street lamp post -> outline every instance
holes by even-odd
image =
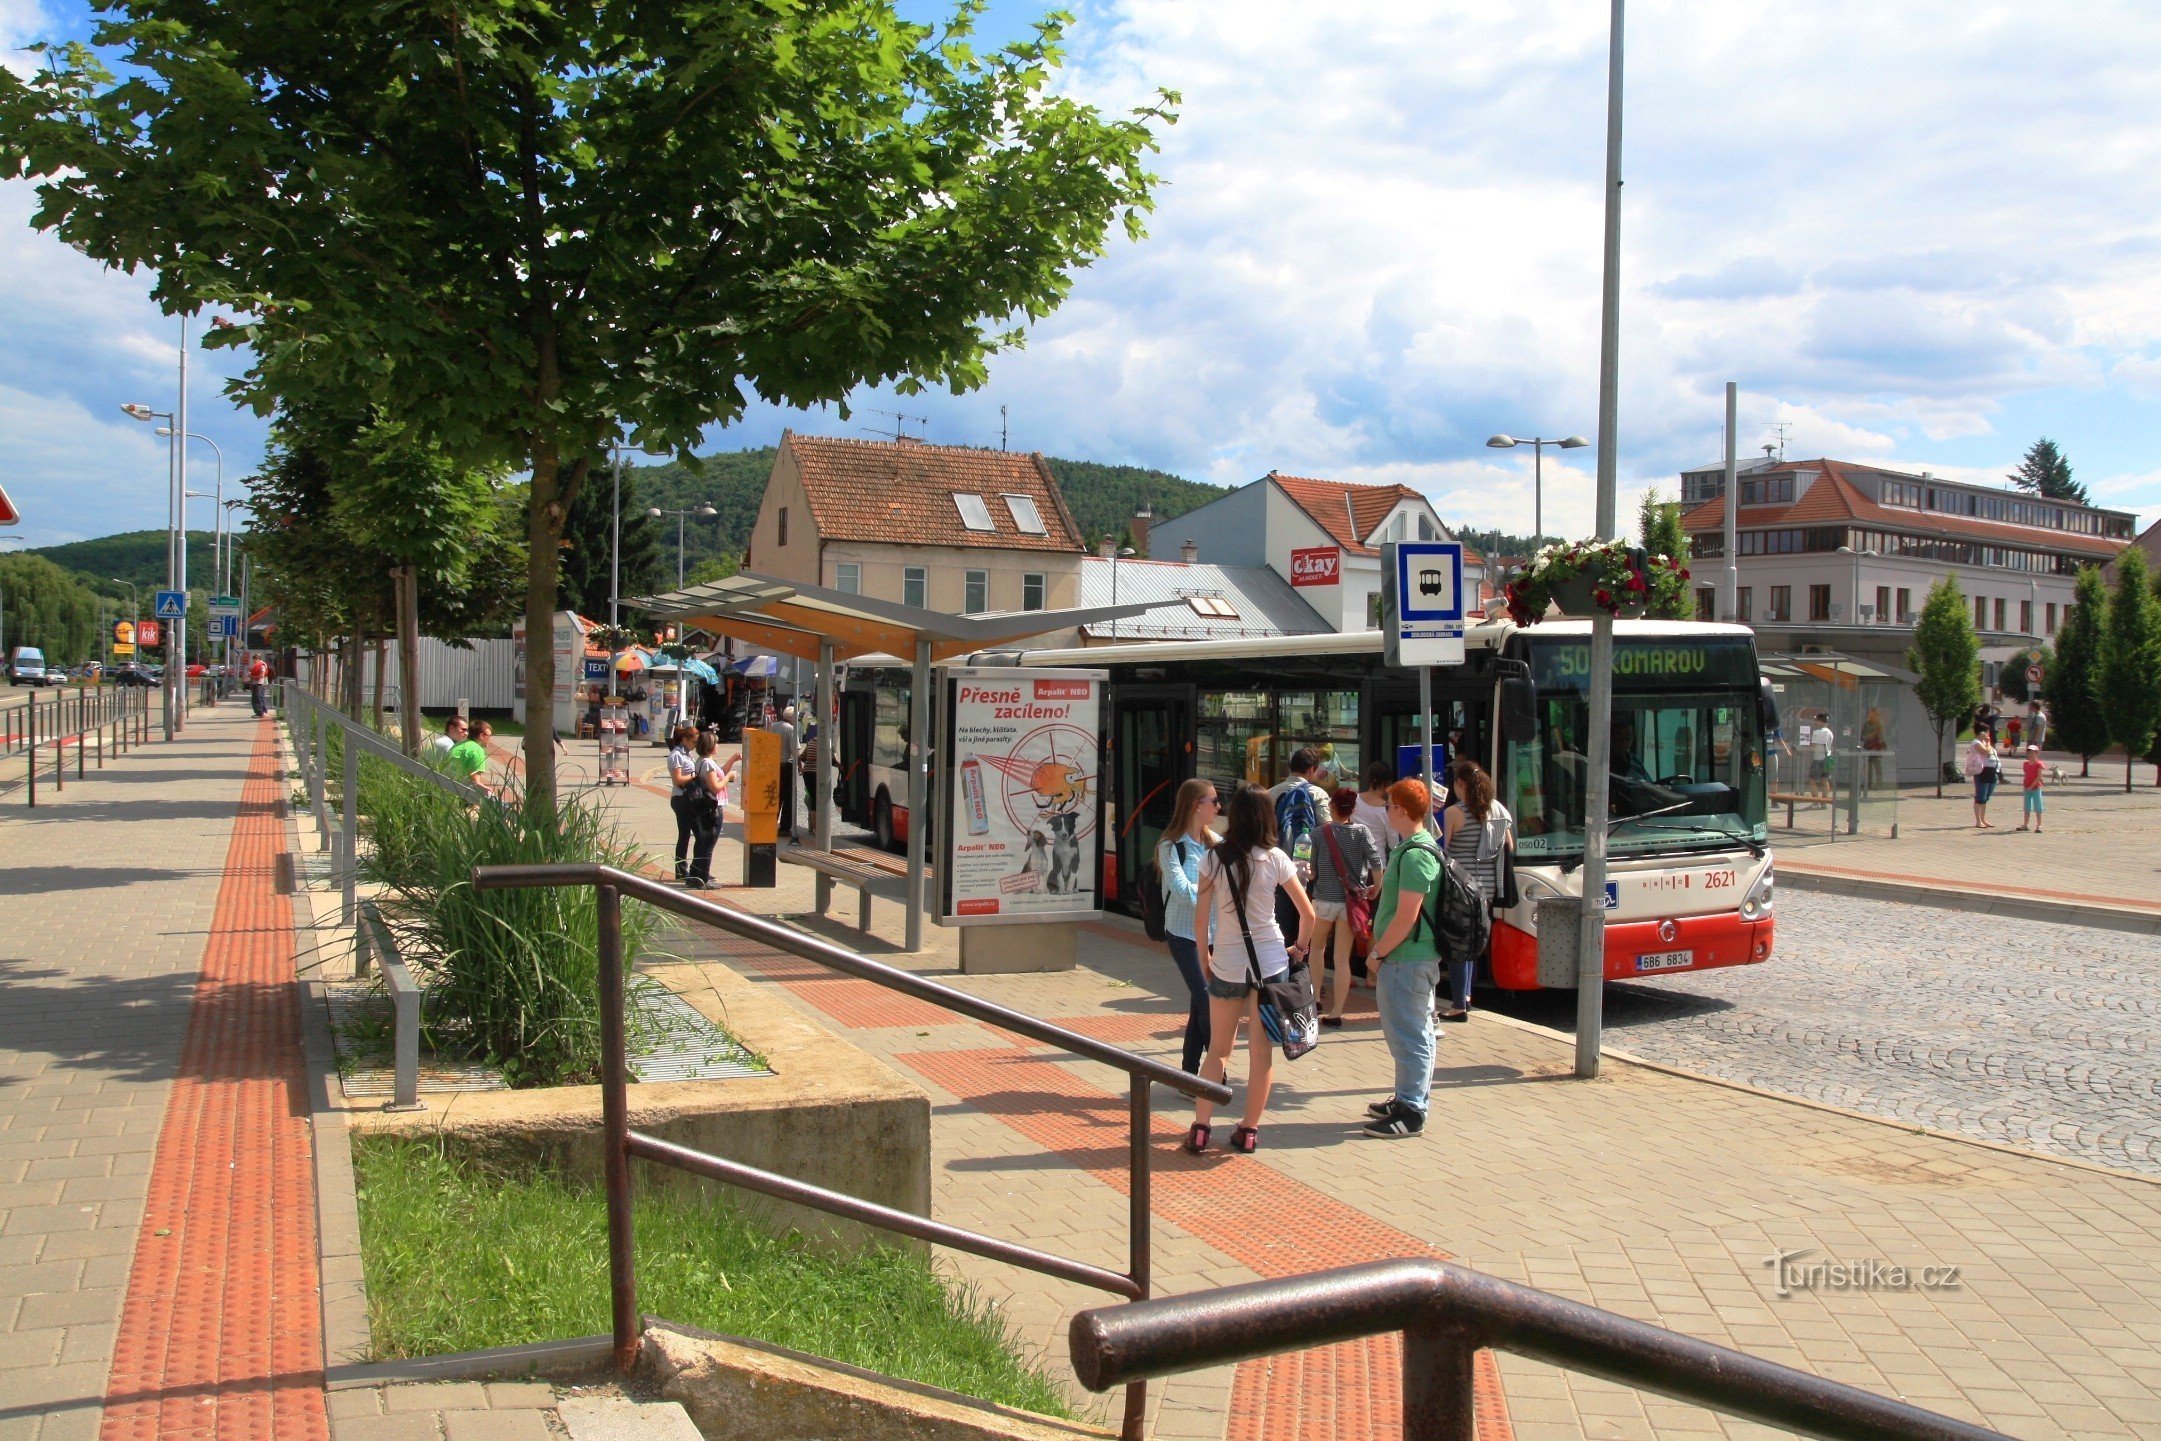
[[[1121,559],[1134,556],[1137,552],[1132,546],[1115,548],[1111,557],[1111,569],[1113,585],[1111,603],[1114,610],[1118,604],[1118,596],[1119,574],[1118,563]],[[1111,635],[1114,639],[1117,635],[1118,620],[1115,615],[1111,621]]]
[[[1516,447],[1528,443],[1534,446],[1534,521],[1533,548],[1534,555],[1543,542],[1542,505],[1542,451],[1545,444],[1553,444],[1562,449],[1584,448],[1590,444],[1584,437],[1575,434],[1561,439],[1537,437],[1519,438],[1504,434],[1495,434],[1486,443],[1489,448],[1503,449]]]
[[[177,433],[182,427],[173,425],[174,413],[157,411],[146,406],[131,403],[121,405],[122,412],[145,424],[162,418],[169,423],[157,431],[168,438],[168,588],[185,591],[185,549],[181,534],[183,504],[180,499],[182,448]],[[162,733],[169,742],[176,734],[180,699],[184,692],[184,684],[175,680],[176,671],[172,663],[173,645],[167,642]],[[170,627],[174,637],[185,637],[183,620]],[[177,669],[184,674],[184,663]]]
[[[684,526],[686,517],[693,515],[703,518],[715,516],[718,512],[711,504],[702,503],[696,507],[685,509],[648,508],[648,517],[657,518],[672,515],[678,519],[678,565],[677,588],[681,589],[684,585],[685,530]]]

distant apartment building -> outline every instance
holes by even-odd
[[[1381,584],[1380,546],[1390,541],[1455,539],[1423,494],[1402,485],[1366,485],[1270,474],[1181,516],[1155,522],[1148,532],[1147,554],[1160,560],[1178,557],[1188,546],[1201,563],[1235,567],[1265,567],[1279,575],[1333,632],[1378,628]],[[1485,579],[1484,560],[1467,548],[1464,579],[1467,595],[1482,596]]]
[[[915,442],[816,438],[787,432],[779,446],[745,557],[745,571],[955,614],[1065,609],[1077,604],[1085,540],[1040,455]]]
[[[1986,648],[2053,638],[2060,628],[2081,566],[2107,563],[2133,539],[2132,514],[2044,498],[2028,493],[1829,459],[1791,461],[1766,459],[1739,470],[1737,620],[1790,637],[1802,631],[1818,631],[1818,643],[1840,643],[1826,628],[1845,629],[1848,648],[1865,638],[1848,628],[1911,628],[1932,585],[1946,573],[1956,576]],[[1717,573],[1723,561],[1724,471],[1722,463],[1683,471],[1683,524],[1691,542],[1699,615],[1714,619]]]

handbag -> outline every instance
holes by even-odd
[[[1345,913],[1352,926],[1354,940],[1371,940],[1372,903],[1361,888],[1352,885],[1345,869],[1338,842],[1331,824],[1322,828],[1324,841],[1330,854],[1332,866],[1345,896]]]
[[[1513,847],[1504,844],[1498,858],[1498,870],[1496,894],[1494,904],[1495,909],[1510,909],[1520,905],[1521,899],[1516,874]]]
[[[1318,1045],[1320,1037],[1318,1000],[1306,961],[1292,959],[1281,979],[1264,980],[1259,973],[1257,954],[1245,912],[1243,895],[1232,897],[1249,963],[1249,978],[1257,991],[1259,1017],[1266,1033],[1281,1049],[1286,1060],[1298,1059]]]

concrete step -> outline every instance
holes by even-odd
[[[556,1407],[557,1414],[573,1441],[703,1441],[702,1436],[681,1404],[674,1402],[638,1402],[622,1396],[579,1396],[561,1398]]]

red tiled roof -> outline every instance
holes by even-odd
[[[2085,555],[2104,561],[2120,552],[2125,542],[2099,536],[1881,505],[1871,500],[1847,477],[1842,463],[1819,459],[1751,473],[1752,478],[1798,469],[1816,470],[1819,476],[1795,502],[1740,506],[1738,528],[1752,529],[1848,523],[1882,529],[1924,532],[2000,544]],[[1682,515],[1684,530],[1703,533],[1723,528],[1725,502],[1722,495],[1700,504]]]
[[[1268,477],[1345,551],[1359,555],[1378,555],[1378,549],[1365,543],[1400,502],[1406,499],[1426,499],[1421,493],[1403,485],[1366,485],[1282,475],[1272,471]]]
[[[810,437],[788,432],[781,444],[794,458],[821,539],[958,547],[1083,552],[1084,539],[1047,466],[1039,454],[932,445],[909,441],[871,441]],[[1020,531],[1001,496],[1025,496],[1033,500],[1047,532],[1043,536]],[[982,497],[994,528],[989,532],[965,527],[953,496],[972,493]]]

